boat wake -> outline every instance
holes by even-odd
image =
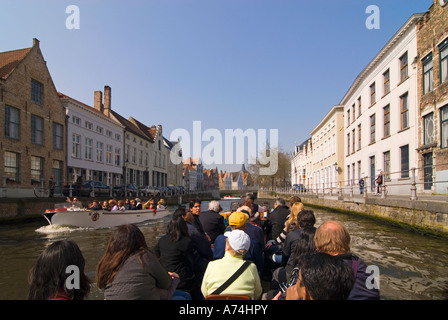
[[[85,228],[78,227],[74,227],[59,225],[45,225],[47,226],[43,226],[35,230],[35,231],[39,233],[48,234],[63,233],[72,232],[76,231],[85,230]]]

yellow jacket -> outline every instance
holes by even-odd
[[[227,250],[223,258],[209,262],[203,278],[201,289],[204,297],[212,293],[217,289],[235,273],[244,262],[243,256],[232,256]],[[221,293],[224,294],[229,294],[246,295],[250,296],[252,300],[260,299],[262,292],[262,288],[260,279],[258,273],[257,268],[254,263],[251,263],[245,271],[231,284]]]

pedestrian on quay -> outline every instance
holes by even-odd
[[[317,230],[314,238],[317,251],[335,256],[341,259],[350,266],[351,266],[356,277],[355,283],[349,295],[349,300],[376,300],[380,299],[380,293],[377,285],[371,285],[367,286],[368,282],[372,282],[368,279],[371,274],[366,272],[367,266],[365,262],[359,257],[350,252],[350,236],[348,231],[344,225],[341,222],[333,220],[328,220],[321,224]]]
[[[381,187],[383,183],[383,171],[381,170],[379,170],[379,172],[375,180],[376,184],[376,193],[378,196],[381,192]]]
[[[362,195],[363,194],[364,186],[365,183],[363,178],[361,177],[358,182],[360,194]]]
[[[169,273],[160,263],[155,255],[151,252],[146,243],[144,235],[138,227],[130,224],[120,226],[111,236],[105,252],[98,264],[96,272],[98,288],[104,290],[104,295],[107,300],[162,300],[175,299],[179,296],[184,297],[188,299],[188,294],[175,290],[180,280],[176,273]]]
[[[90,289],[90,281],[85,272],[85,260],[81,251],[77,244],[72,240],[59,240],[49,245],[39,256],[35,264],[31,269],[28,277],[29,285],[28,300],[82,300],[88,296]],[[76,286],[70,278],[73,274],[67,270],[77,271],[79,275],[79,281]]]

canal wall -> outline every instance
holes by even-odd
[[[408,200],[404,198],[390,198],[372,197],[366,198],[362,197],[356,198],[332,196],[320,196],[315,195],[299,194],[303,204],[313,207],[357,214],[382,220],[391,223],[414,229],[418,231],[448,237],[448,201],[417,200]],[[288,201],[292,194],[288,193],[280,193],[269,191],[258,191],[258,199],[273,199],[277,197],[281,197]]]
[[[47,209],[54,208],[55,203],[60,203],[66,201],[66,197],[57,197],[53,198],[0,198],[0,224],[11,223],[43,219],[41,215]],[[199,200],[203,201],[221,198],[218,191],[214,191],[212,192],[206,192],[186,194],[181,196],[169,196],[163,197],[168,206],[176,206],[180,203],[187,203],[192,200]],[[83,204],[85,207],[94,199],[87,197],[78,198]],[[107,197],[96,197],[95,199],[102,201],[110,199]],[[147,201],[149,197],[141,196],[142,201]],[[123,198],[113,198],[118,200]]]

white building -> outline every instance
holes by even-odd
[[[300,185],[300,184],[304,185],[305,189],[310,189],[311,185],[312,161],[312,150],[311,139],[309,138],[301,144],[295,147],[295,148],[291,162],[291,185],[295,184]]]
[[[374,180],[379,170],[383,171],[388,194],[410,194],[411,168],[417,167],[416,151],[417,109],[417,72],[416,68],[417,50],[417,32],[416,25],[423,15],[414,13],[358,76],[343,98],[340,104],[344,107],[344,140],[345,171],[344,186],[357,185],[359,177],[366,177],[366,187],[374,191]]]
[[[335,188],[343,182],[343,174],[344,160],[343,155],[343,129],[344,107],[336,105],[332,107],[326,115],[311,132],[312,156],[312,181],[311,185],[313,190],[324,190],[329,192],[330,188]]]
[[[123,126],[92,107],[61,93],[59,95],[63,105],[66,110],[67,122],[67,171],[66,184],[74,183],[78,181],[95,180],[101,181],[108,185],[114,185],[120,183],[122,175]]]

